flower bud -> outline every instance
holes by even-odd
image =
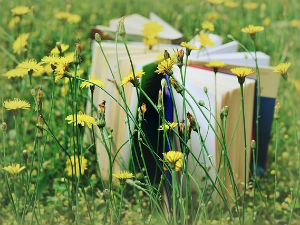
[[[201,106],[205,106],[205,102],[202,100],[201,100],[197,103]]]
[[[105,118],[105,107],[106,101],[103,101],[100,105],[99,103],[98,110],[97,121],[97,125],[100,129],[101,128],[105,127],[106,123]]]
[[[95,33],[95,38],[96,42],[98,42],[99,45],[101,42],[101,37],[99,33]]]
[[[166,83],[166,79],[164,77],[161,81],[161,85],[162,89],[165,87]]]
[[[157,107],[159,111],[161,111],[163,106],[162,91],[160,88],[158,95],[158,100]]]
[[[228,116],[228,109],[229,111],[228,106],[224,106],[221,110],[220,116],[221,120],[222,120]]]
[[[250,143],[251,149],[255,149],[256,147],[256,141],[255,140],[251,140],[251,145]]]
[[[280,103],[277,101],[275,106],[274,119],[278,120],[280,117]]]
[[[170,56],[170,55],[168,51],[166,50],[164,50],[164,58],[165,60],[171,57]]]
[[[208,93],[208,91],[207,87],[203,87],[205,88],[203,89],[206,94]]]
[[[175,79],[171,78],[170,80],[172,85],[176,91],[177,93],[182,94],[183,90],[183,88],[181,86]]]
[[[181,50],[178,50],[174,53],[176,53],[177,61],[177,65],[180,69],[183,65],[183,62],[184,52],[181,48]]]
[[[3,121],[1,125],[2,130],[5,131],[7,130],[7,126],[6,122]]]
[[[194,117],[191,113],[187,112],[187,118],[189,119],[190,125],[190,126],[192,130],[197,132],[197,130],[196,121]]]
[[[80,55],[82,48],[80,40],[78,40],[77,44],[76,42],[74,57],[73,62],[77,65],[81,63],[81,57]]]
[[[118,32],[120,36],[125,36],[126,34],[125,27],[124,23],[125,17],[123,17],[119,20],[118,31]]]

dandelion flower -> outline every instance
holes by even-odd
[[[81,20],[81,16],[76,14],[69,14],[68,18],[67,19],[68,22],[72,24],[75,24],[80,22]]]
[[[295,19],[290,21],[290,25],[293,27],[297,27],[300,26],[300,20]]]
[[[69,16],[69,13],[67,12],[60,12],[56,13],[55,17],[60,20],[67,20]]]
[[[243,6],[245,9],[253,10],[257,8],[258,8],[258,4],[254,2],[247,2],[249,3],[244,3]]]
[[[103,87],[104,83],[102,81],[95,78],[95,75],[93,75],[89,77],[89,82],[86,81],[82,82],[80,86],[82,88],[87,88],[92,86],[96,86],[94,84],[90,83],[91,82],[92,82],[98,85],[99,86]]]
[[[236,8],[238,5],[238,3],[234,1],[232,1],[228,0],[230,1],[225,1],[224,4],[226,7],[231,8]]]
[[[168,123],[164,123],[166,124],[160,126],[158,130],[164,130],[169,131],[172,127],[173,129],[179,124],[175,122],[170,123],[169,121]]]
[[[19,35],[19,37],[14,41],[13,46],[13,52],[19,55],[20,54],[22,49],[27,45],[27,42],[29,37],[29,33],[26,33]]]
[[[253,70],[251,68],[241,67],[235,67],[237,68],[233,68],[232,67],[231,72],[238,77],[245,77],[253,73]]]
[[[178,151],[170,151],[166,153],[163,153],[164,160],[168,162],[169,164],[174,165],[178,162],[176,161],[182,160],[183,157],[183,153]]]
[[[28,59],[24,61],[19,64],[18,64],[17,68],[21,68],[22,69],[27,70],[28,74],[30,72],[42,72],[44,70],[42,66],[40,65],[42,64],[37,63],[35,59]]]
[[[268,17],[263,20],[263,25],[267,27],[270,25],[271,21],[272,20]]]
[[[12,164],[8,166],[3,168],[3,170],[4,170],[11,174],[12,175],[16,175],[18,174],[26,168],[27,167],[23,166],[21,168],[20,164]]]
[[[223,3],[225,1],[223,0],[205,0],[211,4],[215,5],[219,5]]]
[[[19,16],[15,16],[17,17],[13,17],[9,22],[8,25],[10,29],[13,29],[18,23],[19,25],[19,23],[21,20]]]
[[[57,65],[60,61],[60,57],[59,57],[55,55],[50,55],[52,56],[47,56],[43,57],[41,61],[46,64],[49,64],[53,66],[53,65]]]
[[[219,13],[215,12],[210,12],[205,15],[208,21],[209,20],[217,20],[221,17]]]
[[[154,37],[150,37],[148,38],[144,38],[143,41],[144,45],[148,46],[150,50],[151,50],[154,45],[158,43],[158,39]]]
[[[22,109],[26,110],[30,108],[30,104],[26,101],[15,98],[16,99],[4,101],[3,106],[5,108],[8,110],[15,110]]]
[[[78,123],[75,125],[79,125],[84,126],[85,124],[90,128],[93,126],[91,125],[96,125],[96,123],[95,118],[83,113],[84,112],[78,112],[77,115],[68,115],[66,118],[67,121],[69,121],[68,124],[75,123],[77,122]],[[76,118],[77,116],[77,120]]]
[[[171,74],[172,72],[173,65],[175,64],[176,60],[173,58],[170,58],[163,60],[158,66],[156,71],[155,72],[159,74]]]
[[[116,173],[112,174],[114,177],[118,179],[122,182],[124,182],[128,179],[130,179],[134,177],[133,174],[127,171],[119,171]]]
[[[241,29],[243,31],[241,32],[247,33],[251,35],[256,34],[258,32],[264,31],[264,27],[262,26],[255,26],[251,24],[252,25],[248,25],[248,26]]]
[[[159,33],[163,30],[163,26],[158,23],[159,22],[154,21],[150,21],[150,22],[144,24],[143,27],[142,32],[144,36],[149,38],[150,37],[156,37],[158,34]]]
[[[200,36],[200,39],[199,40],[201,44],[201,46],[206,47],[206,46],[210,46],[210,47],[215,45],[213,41],[210,39],[208,34],[206,33],[202,33],[198,36]]]
[[[12,9],[11,8],[11,12],[14,14],[12,15],[18,16],[22,16],[28,13],[30,10],[27,6],[18,6]]]
[[[203,29],[209,31],[214,31],[214,24],[209,21],[205,21],[201,24],[202,28]]]
[[[134,85],[135,85],[134,80],[134,76],[132,72],[130,73],[126,76],[126,77],[122,79],[121,83],[121,87],[122,86],[130,82]],[[140,77],[141,79],[141,75],[142,76],[146,73],[142,70],[139,70],[135,72],[135,77],[137,80],[137,82]]]
[[[283,77],[284,78],[286,79],[287,77],[287,73],[291,64],[292,63],[288,62],[286,63],[281,63],[278,65],[274,67],[274,72],[280,73]]]
[[[13,78],[18,78],[16,77],[22,78],[26,75],[28,75],[28,71],[26,69],[20,68],[16,68],[11,70],[10,70],[5,73],[4,76],[8,78],[8,79]]]
[[[70,157],[71,159],[71,160],[68,158],[66,162],[66,171],[68,176],[77,175],[75,176],[79,177],[79,172],[80,170],[80,174],[83,175],[85,170],[86,170],[88,162],[83,156],[79,156],[79,158],[76,154],[75,157],[74,156],[74,155]],[[80,168],[79,165],[79,161],[80,163]],[[76,169],[76,173],[75,172],[75,167]],[[75,159],[74,161],[74,157]],[[72,169],[73,167],[73,171]]]
[[[50,54],[53,55],[59,55],[60,53],[60,52],[57,46],[51,50]],[[62,53],[66,51],[69,47],[69,45],[63,44],[61,44],[61,49]]]
[[[183,165],[183,161],[184,160],[180,159],[175,163],[175,168],[177,173],[178,172],[182,170]]]
[[[220,68],[224,67],[226,64],[224,62],[218,61],[211,61],[208,63],[204,65],[207,67],[215,69],[213,70],[216,71]]]
[[[189,53],[193,50],[199,50],[196,46],[192,45],[188,42],[181,42],[180,46],[181,44],[181,46],[186,48],[186,54],[189,55],[191,54]]]

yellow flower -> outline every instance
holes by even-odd
[[[171,122],[169,122],[165,124],[160,126],[158,130],[164,130],[168,131],[172,128],[174,128],[179,124],[175,122],[169,123]]]
[[[227,0],[229,1],[225,1],[224,4],[226,7],[231,8],[236,8],[238,5],[238,3],[233,1]]]
[[[243,78],[253,73],[253,70],[251,68],[241,67],[235,67],[237,68],[232,68],[231,70],[232,74],[236,75],[238,77]]]
[[[274,72],[280,73],[283,77],[284,78],[286,79],[287,77],[287,73],[291,64],[290,62],[286,63],[281,63],[278,65],[274,67]]]
[[[26,33],[19,35],[19,37],[14,41],[13,46],[13,52],[17,54],[20,54],[22,49],[27,45],[27,42],[29,37],[29,33]]]
[[[170,151],[166,153],[163,153],[164,160],[168,162],[170,164],[174,165],[178,162],[176,161],[182,160],[183,156],[183,153],[178,151]]]
[[[14,28],[21,20],[19,16],[15,16],[17,17],[13,17],[9,22],[8,25],[10,29]]]
[[[183,160],[181,159],[179,159],[175,164],[175,168],[177,172],[181,171],[182,169],[183,164]]]
[[[95,78],[95,75],[93,75],[89,77],[89,81],[94,83],[97,84],[97,85],[102,87],[104,84],[102,81]],[[85,81],[81,83],[80,87],[83,88],[88,87],[95,86],[95,85],[86,81]]]
[[[59,55],[60,53],[58,48],[57,47],[57,46],[51,50],[50,54],[53,55]],[[61,49],[62,53],[66,51],[69,47],[69,45],[61,44]]]
[[[186,49],[191,51],[192,50],[198,50],[198,48],[196,46],[192,45],[188,42],[181,42],[180,46],[181,44],[181,46],[186,48]]]
[[[70,53],[66,53],[64,57],[66,57],[64,58],[70,62],[73,62],[74,57],[75,53],[76,52],[68,52]]]
[[[248,26],[241,29],[243,31],[241,32],[247,33],[251,35],[256,33],[259,32],[264,31],[264,27],[263,26],[259,26],[249,25]]]
[[[11,8],[11,12],[14,14],[12,15],[18,16],[22,16],[28,13],[30,10],[27,6],[18,6],[12,9]]]
[[[75,155],[75,161],[74,159],[74,155],[70,157],[71,159],[70,161],[69,157],[66,162],[66,167],[67,175],[70,176],[75,175],[75,167],[76,169],[76,176],[79,177],[79,171],[80,169],[80,174],[83,175],[85,170],[86,170],[88,161],[83,156],[79,156],[79,160],[77,155]],[[79,168],[79,163],[80,161],[80,166]],[[72,170],[73,167],[73,172]]]
[[[81,112],[77,113],[77,115],[68,115],[66,118],[66,120],[70,121],[67,123],[69,124],[78,122],[77,123],[76,125],[79,125],[84,126],[85,124],[90,128],[93,126],[91,125],[96,125],[96,122],[94,118],[88,115],[83,113],[84,112]],[[77,116],[77,120],[76,118]]]
[[[122,86],[130,82],[134,85],[135,85],[134,82],[134,76],[132,72],[130,73],[126,76],[126,77],[122,79],[121,83],[121,87]],[[145,74],[146,73],[142,70],[139,70],[135,72],[135,77],[137,80],[137,82],[139,78]]]
[[[148,38],[144,38],[143,41],[144,45],[148,46],[150,50],[151,50],[154,45],[158,43],[158,39],[154,37],[150,37]]]
[[[155,72],[159,74],[171,74],[172,72],[172,68],[175,63],[176,62],[174,58],[170,58],[163,60],[158,66],[156,71]]]
[[[213,46],[215,45],[213,41],[210,39],[208,34],[206,33],[200,33],[200,38],[199,40],[201,44],[201,46],[205,47],[208,46]]]
[[[290,21],[290,25],[293,27],[297,27],[300,26],[300,20],[297,20],[295,19]]]
[[[67,12],[59,12],[54,16],[58,19],[63,20],[67,20],[69,16],[69,13]]]
[[[220,18],[221,17],[219,13],[215,12],[210,12],[206,14],[207,21],[208,20],[216,20]]]
[[[258,3],[252,2],[248,2],[250,3],[244,3],[243,6],[245,9],[253,10],[257,8],[258,8]]]
[[[214,31],[214,24],[208,21],[205,21],[201,24],[202,28],[203,29],[209,31]]]
[[[21,167],[20,168],[20,164],[12,164],[8,166],[3,168],[3,170],[4,170],[11,174],[12,175],[16,175],[22,171],[26,168],[25,166]]]
[[[22,69],[27,70],[27,72],[43,72],[44,70],[44,68],[38,63],[37,63],[35,59],[28,59],[24,61],[19,64],[18,64],[17,68],[21,68]]]
[[[67,19],[68,22],[72,24],[75,24],[81,21],[81,16],[76,14],[69,14],[68,18]]]
[[[142,32],[145,37],[150,38],[148,37],[153,37],[153,38],[157,36],[159,32],[160,33],[163,29],[163,26],[158,23],[159,22],[154,21],[150,21],[150,22],[144,24],[143,27]]]
[[[225,0],[205,0],[211,4],[216,5],[222,4],[224,1]]]
[[[218,68],[221,68],[227,65],[223,62],[217,61],[211,61],[208,63],[204,65],[207,67],[215,69],[213,70],[218,70]]]
[[[43,57],[41,61],[44,63],[52,65],[56,65],[59,64],[60,60],[60,57],[59,57],[55,55],[50,55],[52,56],[47,56]]]
[[[5,108],[8,110],[15,110],[22,109],[26,110],[30,108],[30,104],[26,101],[15,98],[16,99],[4,101],[3,106]]]
[[[134,177],[133,174],[127,171],[119,171],[116,173],[112,174],[114,177],[118,179],[122,182],[127,181],[125,180],[130,179]]]
[[[22,78],[26,75],[28,75],[28,71],[25,69],[20,68],[17,68],[10,70],[5,73],[4,76],[8,78],[8,79],[13,78],[19,77]]]
[[[263,25],[267,27],[268,26],[270,25],[271,21],[272,20],[268,17],[263,20]]]

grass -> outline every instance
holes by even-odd
[[[0,57],[1,61],[0,74],[4,74],[26,59],[35,59],[39,62],[60,42],[70,46],[66,52],[75,52],[81,54],[70,65],[67,73],[68,77],[55,82],[51,68],[46,75],[9,79],[0,75],[0,81],[2,85],[0,97],[1,104],[0,119],[2,123],[1,131],[0,164],[0,224],[106,224],[236,224],[298,224],[300,219],[300,191],[299,106],[300,79],[298,74],[299,68],[299,0],[269,0],[257,1],[257,8],[252,10],[241,7],[230,9],[223,5],[211,5],[204,0],[172,1],[161,0],[157,1],[136,0],[132,1],[59,1],[14,1],[2,0],[0,11]],[[215,33],[221,35],[226,43],[235,37],[245,48],[253,50],[254,46],[249,36],[241,32],[241,28],[249,24],[264,25],[265,31],[257,34],[256,49],[270,55],[272,65],[288,61],[292,63],[287,80],[281,79],[278,97],[281,106],[274,121],[269,148],[267,169],[263,177],[258,177],[254,180],[259,186],[249,183],[244,197],[234,196],[234,205],[230,205],[221,182],[215,186],[209,182],[208,176],[198,184],[196,196],[189,191],[189,182],[194,183],[194,179],[185,168],[187,163],[184,159],[182,172],[187,178],[185,184],[173,178],[182,176],[175,171],[175,165],[160,161],[161,167],[169,166],[172,171],[172,211],[167,207],[160,190],[166,178],[162,176],[156,185],[152,184],[145,170],[133,172],[136,178],[118,181],[109,174],[109,181],[103,180],[97,161],[95,141],[103,142],[112,164],[111,145],[114,137],[103,123],[88,130],[66,123],[65,118],[79,111],[85,112],[86,104],[89,100],[88,89],[79,88],[80,84],[88,79],[91,60],[91,39],[89,33],[91,26],[99,24],[108,24],[110,19],[134,13],[138,13],[147,16],[152,10],[183,33],[186,41],[190,40],[195,34],[195,29],[200,28],[202,22],[214,12],[218,13],[219,19],[211,20],[215,26]],[[32,105],[30,110],[9,111],[2,107],[3,101],[15,98],[26,100]],[[163,130],[163,141],[168,142],[170,133],[179,137],[185,157],[189,154],[189,146],[184,144],[189,136],[186,128],[182,134],[173,128],[168,131]],[[138,150],[149,144],[142,128],[143,114],[140,109],[139,119],[135,121],[140,144],[131,146]],[[27,5],[31,11],[22,17],[20,22],[13,26],[11,9],[19,5]],[[13,51],[13,43],[21,33],[29,33],[28,45],[19,54]],[[78,23],[59,20],[56,16],[65,10],[82,17]],[[14,176],[4,170],[11,162],[27,167]],[[101,137],[93,136],[91,143],[83,138],[85,131],[94,134],[96,129],[100,129]],[[211,199],[211,191],[219,189],[221,198],[219,203]],[[148,98],[148,94],[135,82],[137,94],[142,98]],[[157,108],[155,102],[149,101],[160,114],[160,118],[164,118],[164,108]],[[127,117],[130,118],[131,114],[126,107],[126,102],[119,102],[127,111]],[[184,99],[190,93],[182,86]],[[124,89],[118,87],[119,94],[124,97]],[[79,116],[70,117],[75,123],[79,121]],[[186,185],[187,192],[183,193],[182,185]],[[186,74],[181,70],[184,82]],[[247,1],[236,1],[241,5]],[[199,125],[195,124],[195,130],[199,130]],[[143,159],[139,158],[140,162],[143,168]],[[155,150],[148,147],[154,155]],[[80,38],[80,47],[76,44]],[[191,104],[186,100],[184,105]],[[227,146],[222,142],[225,151]],[[167,122],[162,120],[163,125]]]

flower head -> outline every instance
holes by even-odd
[[[59,55],[60,53],[60,52],[57,46],[56,46],[51,50],[50,54],[53,55]],[[64,44],[60,44],[61,51],[62,53],[66,51],[69,47],[69,45]]]
[[[81,20],[81,16],[76,14],[72,14],[70,13],[67,19],[68,22],[72,24],[75,24],[80,22]]]
[[[20,164],[12,164],[8,166],[3,168],[3,170],[4,170],[11,174],[12,175],[16,175],[18,174],[26,168],[25,166],[21,167]]]
[[[5,73],[4,76],[8,78],[8,79],[13,78],[19,77],[22,78],[26,75],[28,75],[28,73],[27,69],[20,68],[17,68],[10,70]]]
[[[68,115],[65,119],[69,121],[68,124],[75,123],[76,125],[79,125],[84,126],[85,124],[90,128],[93,126],[91,125],[96,125],[96,121],[95,121],[94,117],[89,116],[89,115],[83,113],[83,112],[79,112],[75,115]],[[77,124],[76,123],[77,121]]]
[[[13,29],[16,25],[20,23],[21,20],[19,16],[15,17],[11,18],[11,19],[8,24],[8,27],[11,29]]]
[[[221,17],[219,13],[215,12],[210,12],[206,14],[207,21],[208,20],[217,20]]]
[[[22,16],[28,13],[30,10],[27,6],[18,6],[12,9],[11,8],[11,12],[14,14],[12,15],[18,16]]]
[[[59,57],[55,55],[49,55],[51,56],[46,56],[41,59],[42,62],[46,64],[55,65],[59,63],[60,61],[60,57]]]
[[[112,174],[114,177],[118,179],[122,182],[124,182],[128,179],[130,179],[134,177],[133,174],[127,171],[119,171],[116,173]]]
[[[3,107],[7,109],[8,110],[15,110],[22,109],[26,110],[30,108],[30,104],[26,101],[15,98],[16,99],[4,101],[3,103]]]
[[[240,84],[243,84],[245,80],[245,77],[253,73],[253,70],[250,68],[240,67],[236,67],[238,68],[233,68],[232,67],[231,72],[238,77],[238,80]]]
[[[206,67],[213,68],[215,72],[219,70],[217,69],[224,67],[226,64],[224,62],[218,61],[210,61],[209,63],[205,64]]]
[[[60,20],[67,20],[69,16],[69,13],[67,12],[60,12],[56,13],[55,17]]]
[[[186,48],[186,52],[187,56],[189,56],[191,51],[194,50],[199,50],[196,46],[192,45],[188,42],[181,42],[180,46],[181,44],[181,46]]]
[[[92,82],[98,85],[98,86],[102,86],[100,87],[104,86],[104,83],[102,81],[95,78],[95,75],[93,75],[89,77],[89,82],[86,81],[82,82],[80,86],[82,88],[88,87],[95,86],[94,84],[90,83],[91,82]]]
[[[223,3],[225,1],[223,0],[205,0],[211,4],[215,5],[219,5]]]
[[[237,2],[228,0],[229,1],[225,1],[224,4],[226,7],[231,8],[235,8],[239,5],[238,4]]]
[[[142,32],[144,36],[148,38],[151,37],[156,37],[158,34],[159,33],[163,30],[163,26],[158,23],[159,22],[154,21],[150,21],[150,22],[144,24],[143,27]]]
[[[244,3],[243,6],[245,9],[253,10],[257,8],[258,8],[258,4],[254,2],[247,2],[249,3]]]
[[[150,50],[151,50],[154,45],[158,43],[158,39],[155,37],[146,37],[143,39],[143,43],[148,46]]]
[[[183,165],[183,161],[184,160],[180,159],[175,163],[175,168],[177,173],[178,172],[182,170]]]
[[[174,128],[179,124],[175,122],[170,123],[169,121],[168,123],[164,123],[166,124],[160,126],[158,130],[164,130],[168,131],[172,128]]]
[[[27,42],[29,37],[29,33],[23,33],[25,34],[20,34],[16,40],[14,41],[13,46],[13,52],[17,54],[20,54],[22,49],[27,45]]]
[[[86,170],[88,161],[83,156],[79,156],[79,158],[76,154],[75,157],[74,156],[74,155],[70,157],[71,159],[71,160],[68,158],[66,162],[66,167],[67,175],[70,176],[75,175],[75,170],[76,172],[76,176],[79,177],[79,171],[80,169],[80,174],[83,175],[85,170]],[[79,165],[79,161],[80,163],[80,168]],[[74,157],[75,159],[74,161]],[[72,169],[73,167],[73,171]]]
[[[171,74],[172,72],[173,65],[175,64],[176,60],[173,58],[170,58],[163,60],[158,66],[156,71],[155,72],[159,74]]]
[[[215,45],[213,41],[210,39],[208,34],[206,33],[200,33],[199,38],[200,36],[199,42],[200,40],[201,46],[205,47],[208,46],[213,46]]]
[[[203,29],[209,31],[214,31],[214,24],[209,21],[205,21],[201,24],[202,28]]]
[[[137,70],[139,71],[135,71],[135,75],[134,73],[133,75],[133,72],[130,72],[126,77],[122,79],[121,83],[121,87],[122,86],[130,82],[131,83],[134,85],[135,85],[134,79],[134,75],[138,82],[138,79],[142,77],[145,73],[143,70]]]
[[[35,59],[28,59],[24,61],[19,64],[18,64],[17,68],[21,68],[22,69],[27,70],[28,74],[31,70],[31,72],[43,72],[44,68],[40,65],[42,64],[37,63]]]
[[[164,160],[168,162],[170,164],[175,165],[177,162],[178,161],[182,159],[183,157],[183,153],[178,151],[168,151],[170,152],[163,153]]]
[[[255,38],[256,33],[259,32],[263,31],[265,29],[263,28],[265,27],[261,26],[248,25],[248,26],[241,29],[242,31],[242,32],[250,34],[252,38]]]
[[[287,77],[287,73],[291,64],[292,63],[288,62],[286,63],[281,63],[278,65],[274,67],[274,72],[280,73],[283,77],[284,78],[286,79]]]

